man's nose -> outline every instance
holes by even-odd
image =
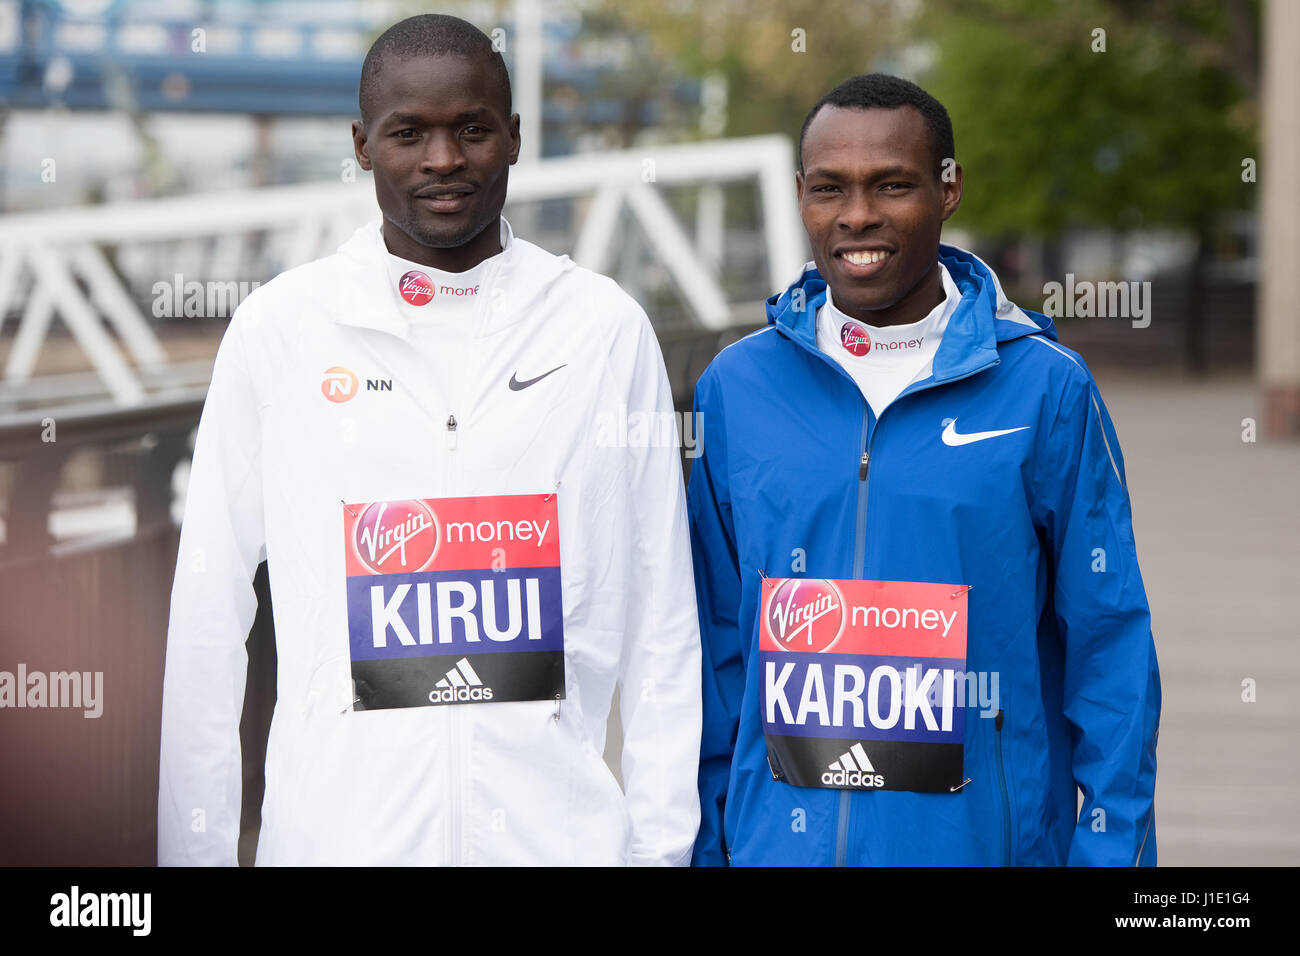
[[[422,171],[445,176],[462,168],[466,165],[465,157],[455,136],[448,133],[434,133],[428,137],[421,159]]]
[[[881,225],[883,221],[879,205],[875,202],[869,190],[855,189],[849,192],[837,218],[837,227],[841,230],[855,233],[867,231]]]

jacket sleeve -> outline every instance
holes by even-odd
[[[620,711],[624,737],[621,767],[632,828],[629,861],[632,865],[688,865],[700,815],[695,781],[698,764],[700,721],[700,650],[680,454],[675,441],[632,442],[627,455],[628,500],[634,512],[635,579],[627,583],[633,590],[621,668]],[[660,348],[649,321],[636,306],[639,329],[626,394],[628,417],[638,412],[652,414],[652,421],[673,423],[672,436],[676,436],[674,406]]]
[[[697,866],[725,866],[730,861],[724,839],[723,818],[744,686],[744,670],[738,621],[741,587],[728,481],[724,424],[725,412],[709,371],[705,372],[695,390],[695,415],[700,424],[700,456],[693,463],[687,497],[703,657],[703,716],[699,777],[701,822],[692,863]]]
[[[1067,391],[1050,438],[1052,446],[1042,501],[1046,507],[1044,530],[1053,568],[1052,595],[1065,660],[1064,711],[1073,731],[1073,775],[1084,799],[1067,858],[1070,865],[1155,866],[1156,854],[1154,818],[1155,756],[1161,700],[1160,683],[1147,599],[1138,565],[1122,456],[1110,418],[1090,375],[1085,372]]]
[[[238,310],[221,342],[199,426],[191,468],[171,600],[164,680],[158,818],[158,861],[160,865],[236,865],[241,805],[242,774],[239,727],[244,695],[247,660],[245,644],[257,610],[252,580],[264,552],[259,411],[247,363],[241,328],[249,314],[247,302]]]

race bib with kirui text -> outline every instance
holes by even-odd
[[[763,578],[759,648],[764,728],[772,776],[794,785],[816,788],[950,792],[962,784],[965,721],[964,694],[968,587],[946,584],[851,580]]]
[[[349,643],[357,710],[564,698],[563,618],[557,498],[549,494],[379,501],[343,504]]]

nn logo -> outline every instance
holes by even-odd
[[[823,784],[842,787],[878,788],[884,785],[884,777],[876,772],[860,742],[855,742],[848,751],[841,755],[839,759],[831,762],[821,778]]]
[[[437,682],[433,691],[428,695],[431,703],[454,703],[474,701],[490,701],[493,697],[493,689],[484,685],[466,657],[462,657],[451,670],[447,672],[446,676]]]
[[[327,400],[336,403],[348,402],[357,394],[359,386],[359,378],[349,369],[338,365],[325,370],[321,388],[322,393]],[[393,379],[366,379],[366,391],[393,391]]]
[[[331,402],[340,403],[348,401],[357,393],[358,380],[356,375],[349,369],[339,366],[335,366],[326,370],[321,385],[321,390],[324,397]]]

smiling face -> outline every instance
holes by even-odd
[[[923,115],[913,107],[856,109],[825,106],[815,116],[806,131],[802,149],[804,170],[796,175],[800,212],[819,272],[829,284],[836,306],[850,316],[877,327],[917,322],[944,299],[937,257],[941,226],[961,202],[961,167],[954,164],[954,182],[944,182],[939,172]]]
[[[518,114],[504,115],[505,97],[484,58],[451,54],[388,60],[375,80],[370,117],[352,125],[355,153],[362,168],[373,171],[378,203],[384,216],[383,235],[392,254],[446,271],[463,272],[501,250],[496,225],[505,201],[509,166],[516,162],[520,145]]]

